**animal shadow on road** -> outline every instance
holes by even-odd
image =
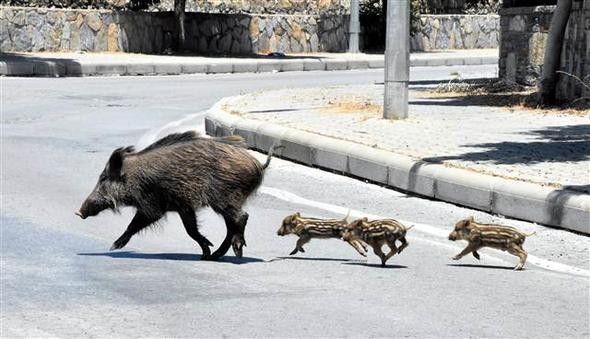
[[[326,261],[345,262],[349,262],[354,260],[348,259],[329,258],[325,258],[301,257],[297,257],[285,256],[283,257],[277,257],[269,261],[271,262],[275,261],[288,260],[293,260],[314,261]]]
[[[509,270],[513,270],[515,268],[512,266],[502,266],[492,265],[472,264],[447,264],[447,266],[460,267],[482,268],[495,269]]]
[[[387,269],[401,269],[408,268],[407,266],[403,265],[387,265],[383,266],[380,264],[373,264],[365,262],[346,262],[342,264],[349,265],[371,267]]]
[[[77,253],[81,256],[103,256],[118,259],[135,259],[158,260],[188,261],[200,261],[202,257],[200,254],[184,253],[145,253],[130,251],[123,251],[119,252],[106,252],[84,253]],[[264,262],[264,260],[258,258],[244,257],[240,258],[236,257],[223,257],[216,261],[217,262],[223,263],[242,264],[260,262]]]

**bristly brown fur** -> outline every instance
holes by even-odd
[[[464,240],[468,241],[467,247],[461,252],[452,258],[457,261],[467,254],[471,253],[477,260],[481,259],[477,250],[483,247],[489,247],[508,252],[519,257],[520,261],[514,268],[516,270],[521,270],[525,263],[527,257],[527,253],[522,247],[527,236],[535,234],[526,234],[513,227],[494,224],[484,224],[476,222],[473,217],[457,221],[454,229],[449,235],[449,240],[455,241],[458,240]]]
[[[132,206],[138,209],[136,214],[125,232],[114,243],[112,249],[118,249],[124,247],[133,235],[161,219],[167,212],[172,211],[179,213],[188,235],[196,241],[202,249],[204,258],[217,258],[225,254],[231,245],[236,255],[240,256],[245,245],[244,234],[248,216],[242,209],[244,202],[261,184],[265,168],[246,149],[244,139],[239,136],[212,138],[201,137],[196,133],[191,131],[168,135],[138,152],[131,147],[119,148],[113,152],[94,190],[82,205],[78,214],[83,218],[95,215],[105,209],[116,209],[120,206]],[[199,233],[195,213],[197,209],[208,206],[224,217],[227,228],[227,236],[217,251],[211,255],[209,247],[213,245]]]

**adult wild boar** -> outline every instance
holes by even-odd
[[[136,213],[126,230],[112,245],[111,250],[123,248],[135,234],[158,221],[169,211],[178,212],[188,235],[198,243],[202,250],[202,259],[216,259],[224,255],[231,245],[237,257],[242,256],[242,248],[245,244],[244,231],[249,215],[241,209],[248,196],[254,192],[262,182],[264,171],[270,162],[273,147],[269,152],[266,162],[263,166],[246,150],[244,141],[239,135],[219,138],[204,138],[193,132],[170,134],[140,151],[135,151],[132,146],[118,148],[112,153],[94,189],[83,203],[76,215],[83,219],[96,215],[106,209],[117,211],[120,206],[131,206],[136,208]],[[215,212],[223,216],[227,229],[227,235],[218,249],[212,255],[209,247],[213,244],[199,232],[196,216],[197,209],[210,206]]]

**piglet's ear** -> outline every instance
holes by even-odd
[[[111,155],[108,162],[107,167],[110,178],[119,178],[123,176],[122,168],[125,155],[129,153],[133,152],[133,147],[120,147],[115,150]]]
[[[471,216],[467,219],[470,223],[473,222],[474,222],[474,218],[475,217]]]

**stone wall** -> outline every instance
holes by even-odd
[[[246,13],[269,14],[292,14],[303,13],[313,15],[326,15],[349,14],[350,0],[235,0],[186,0],[186,11],[191,12],[214,13]],[[152,0],[153,4],[148,4],[149,0],[66,0],[0,0],[0,5],[9,6],[19,6],[45,8],[90,9],[124,10],[141,8],[153,11],[172,11],[174,0]]]
[[[562,49],[561,64],[561,70],[584,80],[587,85],[590,86],[590,0],[585,0],[585,2],[574,2],[567,28]],[[561,100],[567,102],[571,102],[579,98],[584,97],[590,98],[590,89],[571,76],[560,74],[557,87],[557,97]],[[586,103],[590,102],[588,99]]]
[[[57,51],[72,51],[160,53],[172,45],[174,38],[174,18],[170,12],[159,13],[122,11],[49,9],[13,7],[0,7],[0,50],[20,52]],[[203,53],[240,54],[259,53],[278,51],[287,53],[298,52],[344,52],[347,46],[348,15],[274,15],[187,13],[186,26],[187,48],[192,51]]]
[[[505,8],[500,11],[501,19],[501,33],[499,71],[499,76],[505,80],[531,86],[536,85],[542,74],[545,46],[553,11],[556,6],[540,6],[538,7],[525,7]],[[573,6],[563,43],[560,69],[581,79],[585,79],[586,84],[590,85],[590,0],[574,0]],[[590,90],[573,77],[562,74],[558,76],[557,99],[563,102],[570,102],[578,98],[590,95]]]
[[[425,51],[445,49],[467,49],[490,48],[497,48],[499,43],[500,16],[495,15],[426,15],[422,14],[416,26],[416,32],[411,39],[411,47],[413,51]]]
[[[524,7],[504,8],[500,10],[500,18],[501,35],[500,50],[499,73],[500,77],[512,82],[528,85],[534,85],[541,74],[544,55],[544,49],[554,6],[540,6],[536,7]]]

